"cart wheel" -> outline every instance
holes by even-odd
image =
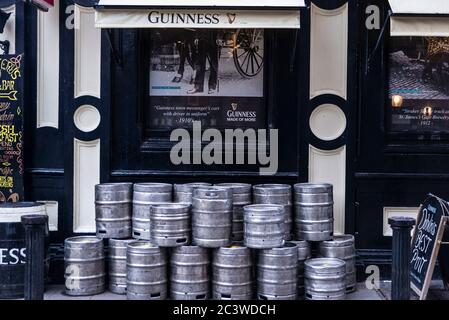
[[[233,58],[237,70],[244,78],[251,78],[257,76],[263,68],[264,56],[264,52],[263,29],[239,29],[234,36],[234,41]]]

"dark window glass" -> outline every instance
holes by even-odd
[[[148,51],[148,96],[145,115],[147,131],[167,131],[181,127],[191,128],[193,121],[200,121],[203,129],[210,128],[266,128],[266,111],[264,93],[264,66],[265,56],[264,31],[260,29],[223,30],[219,29],[155,29],[150,32]]]
[[[389,128],[391,132],[414,132],[418,133],[429,132],[449,132],[449,38],[425,37],[391,37],[389,52],[389,102],[388,106]]]

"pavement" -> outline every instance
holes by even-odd
[[[346,300],[351,300],[355,301],[360,300],[371,300],[375,301],[386,300],[391,300],[391,281],[381,281],[378,289],[368,289],[363,282],[357,284],[357,289],[355,292],[347,294]],[[50,285],[45,294],[44,300],[126,300],[126,295],[121,295],[115,294],[109,291],[96,295],[90,296],[83,296],[75,297],[66,295],[64,291],[64,285]],[[449,300],[449,291],[445,289],[442,282],[434,279],[431,284],[427,299],[428,300]],[[418,296],[412,291],[411,300],[418,300]]]
[[[45,295],[45,300],[126,300],[126,295],[120,295],[114,294],[108,291],[104,292],[104,293],[92,296],[76,297],[69,296],[64,293],[64,285],[54,285],[50,286]],[[347,295],[347,300],[386,300],[381,290],[369,290],[366,288],[364,283],[359,283],[355,292]]]

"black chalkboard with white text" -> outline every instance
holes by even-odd
[[[411,249],[411,272],[410,270],[411,287],[419,296],[421,300],[425,299],[427,294],[437,258],[442,238],[449,213],[449,207],[448,202],[430,194],[429,197],[425,200],[421,206],[418,214],[417,221],[413,237]]]

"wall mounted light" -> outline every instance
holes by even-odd
[[[422,110],[422,114],[426,117],[431,117],[433,113],[433,108],[429,105],[425,106]]]
[[[397,108],[398,108],[402,107],[403,103],[403,97],[400,95],[393,95],[392,98],[392,107]]]

